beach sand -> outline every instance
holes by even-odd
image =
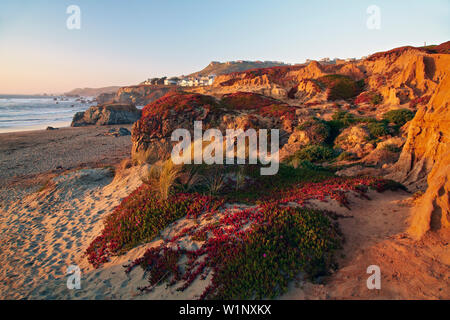
[[[110,129],[124,127],[130,130],[132,126],[114,126],[74,128],[63,128],[51,131],[43,130],[0,134],[0,265],[0,297],[4,299],[24,298],[28,295],[34,283],[43,279],[54,279],[61,275],[68,262],[75,263],[72,258],[82,253],[87,243],[101,231],[101,219],[140,184],[139,176],[135,175],[135,181],[130,181],[126,178],[113,184],[114,168],[122,159],[129,158],[131,145],[131,136],[116,137],[105,135]]]
[[[23,195],[23,191],[30,191],[40,187],[46,183],[49,178],[68,170],[83,168],[113,165],[130,155],[131,141],[131,136],[114,137],[105,135],[110,129],[124,127],[131,131],[131,125],[75,128],[68,127],[50,131],[44,130],[4,133],[0,133],[0,206],[18,198]]]

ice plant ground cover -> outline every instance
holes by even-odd
[[[153,240],[159,233],[171,223],[180,218],[185,217],[195,217],[204,212],[213,212],[221,203],[214,200],[210,197],[197,194],[189,194],[179,193],[171,197],[167,200],[163,200],[158,197],[153,195],[149,186],[144,184],[123,200],[121,204],[105,219],[104,228],[101,235],[94,239],[86,251],[89,261],[94,267],[98,267],[109,260],[110,255],[118,255],[142,243]]]
[[[368,189],[372,188],[380,192],[389,189],[396,189],[402,186],[390,181],[372,177],[340,178],[316,171],[320,178],[313,182],[303,180],[285,167],[280,175],[291,176],[284,185],[275,181],[272,185],[263,179],[255,181],[249,190],[261,190],[257,197],[247,199],[250,206],[236,205],[230,210],[224,203],[230,203],[236,194],[232,187],[224,189],[220,197],[203,194],[197,191],[172,194],[168,200],[162,200],[152,194],[148,186],[143,185],[122,202],[105,221],[105,227],[101,235],[94,240],[86,251],[89,261],[98,268],[113,255],[119,255],[136,246],[157,239],[165,228],[182,218],[206,221],[181,230],[170,238],[163,238],[160,246],[151,248],[141,257],[128,266],[126,272],[130,272],[135,266],[141,266],[148,276],[149,285],[139,290],[146,291],[164,282],[176,286],[177,290],[184,290],[197,279],[212,279],[200,298],[226,299],[275,297],[285,291],[289,282],[301,272],[312,278],[326,274],[334,267],[333,254],[340,247],[341,239],[337,224],[331,220],[336,217],[330,212],[307,209],[308,200],[335,201],[349,208],[347,194],[352,191],[364,196]],[[198,244],[193,247],[186,247],[182,243],[187,240]],[[305,168],[298,171],[306,173]]]
[[[325,212],[301,208],[294,208],[267,203],[251,208],[228,210],[223,212],[219,221],[182,231],[172,238],[167,240],[159,247],[150,249],[141,257],[128,266],[127,273],[140,264],[149,273],[149,285],[139,290],[150,290],[163,280],[168,280],[169,284],[182,283],[176,290],[184,290],[197,278],[205,279],[211,272],[212,276],[211,283],[204,291],[200,298],[229,299],[273,298],[285,291],[289,282],[300,272],[313,276],[325,274],[332,267],[333,253],[340,245],[341,241],[337,227],[331,221]],[[178,240],[188,236],[202,243],[199,249],[189,251],[179,245]],[[189,258],[183,271],[178,265],[181,255],[185,255]]]

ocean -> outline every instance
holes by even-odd
[[[28,96],[6,95],[0,95],[0,133],[9,132],[45,129],[47,126],[60,127],[65,127],[69,126],[75,113],[80,111],[84,111],[97,103],[83,103],[75,98],[67,98],[61,99],[60,97],[40,96]],[[83,98],[86,100],[92,100],[92,98]],[[53,99],[57,97],[57,102]]]

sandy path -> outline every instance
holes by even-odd
[[[339,223],[346,240],[343,250],[338,255],[339,269],[332,275],[324,279],[324,284],[312,284],[299,279],[296,284],[292,284],[291,289],[282,299],[450,299],[450,249],[448,245],[449,234],[430,234],[421,241],[417,242],[409,238],[405,232],[409,224],[411,204],[411,195],[403,192],[392,192],[378,193],[370,192],[371,201],[361,200],[354,197],[351,206],[351,211],[342,208],[330,206],[330,203],[315,203],[316,207],[332,210],[352,218],[339,219]],[[381,273],[381,290],[368,290],[367,285],[368,274],[366,268],[371,265],[376,265],[380,267]]]

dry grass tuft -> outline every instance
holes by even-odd
[[[141,178],[142,182],[146,184],[151,187],[152,191],[158,194],[163,200],[167,200],[171,192],[175,185],[175,182],[180,175],[181,166],[175,166],[171,160],[166,160],[168,161],[156,163],[150,168],[145,176]]]

